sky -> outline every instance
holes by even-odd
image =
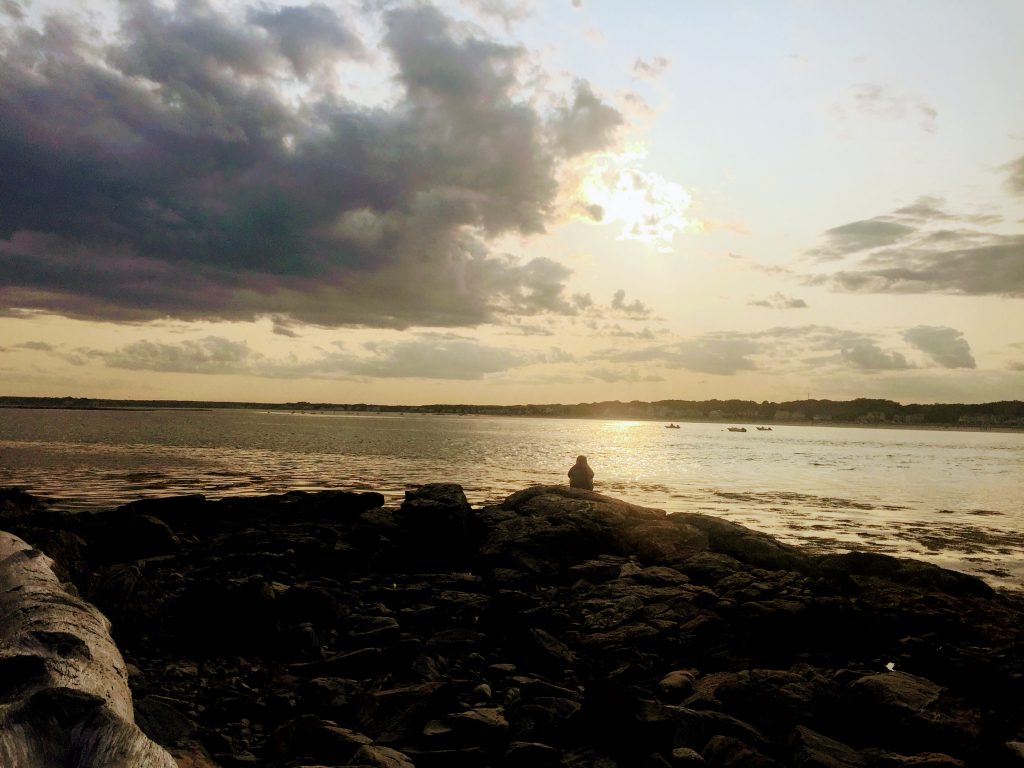
[[[766,400],[889,398],[903,403],[1024,399],[1024,4],[1016,0],[819,0],[737,1],[489,0],[272,2],[268,0],[0,0],[0,395],[283,402],[496,404],[727,398]]]

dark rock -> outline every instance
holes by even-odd
[[[326,589],[312,585],[294,585],[279,596],[277,610],[282,622],[289,624],[299,624],[307,621],[320,628],[333,628],[338,616],[338,600]]]
[[[469,555],[472,512],[460,485],[449,483],[433,483],[406,492],[406,497],[400,508],[394,513],[394,519],[402,529],[408,541],[408,546],[403,552],[403,557],[409,558],[418,565],[446,564],[448,568]]]
[[[557,750],[546,744],[538,742],[512,741],[508,746],[504,754],[504,765],[508,768],[553,768],[559,764],[559,754]]]
[[[481,707],[449,715],[448,720],[459,743],[466,745],[492,746],[497,747],[504,741],[509,729],[509,723],[505,717],[504,712],[501,707]]]
[[[749,724],[727,714],[710,710],[695,710],[680,706],[676,711],[673,747],[686,747],[701,751],[707,761],[704,749],[713,738],[725,737],[764,749],[770,746],[768,739],[759,731]]]
[[[860,705],[858,709],[863,725],[875,729],[875,743],[901,751],[925,747],[962,750],[977,742],[981,733],[982,722],[980,713],[963,705],[946,694],[943,688],[930,680],[901,672],[894,671],[863,676],[849,686]]]
[[[370,616],[357,619],[352,625],[346,636],[349,643],[352,647],[362,648],[369,647],[381,647],[393,644],[398,641],[401,633],[400,625],[394,618],[385,616]]]
[[[357,750],[346,766],[358,766],[368,768],[416,768],[411,759],[403,753],[391,748],[375,745],[364,745]]]
[[[402,752],[415,764],[416,768],[479,768],[490,764],[489,754],[485,749],[478,747],[470,747],[446,749],[421,749],[404,747]]]
[[[606,754],[589,747],[583,747],[564,753],[561,760],[561,768],[618,768],[618,764],[613,758]]]
[[[0,487],[0,521],[6,527],[13,527],[20,521],[43,512],[49,509],[49,505],[44,499],[25,492],[22,488],[14,486]]]
[[[706,762],[701,754],[692,749],[684,747],[679,747],[672,751],[670,763],[674,768],[697,768],[700,766],[705,766]]]
[[[310,681],[302,688],[301,705],[303,709],[321,713],[332,719],[345,721],[352,718],[362,703],[365,696],[365,686],[356,680],[333,677],[320,677]]]
[[[371,745],[372,741],[369,737],[347,728],[340,727],[334,722],[320,719],[314,715],[307,715],[283,725],[274,731],[267,743],[267,751],[272,755],[285,759],[299,759],[335,765],[347,763],[361,747]]]
[[[180,544],[178,537],[165,522],[151,515],[130,515],[112,531],[108,538],[97,545],[97,556],[104,561],[116,563],[153,557],[168,554],[176,550]]]
[[[370,692],[360,709],[358,718],[366,732],[379,742],[385,744],[407,743],[420,733],[428,721],[442,717],[453,709],[456,703],[456,690],[449,682],[426,682]]]
[[[979,578],[908,558],[899,558],[877,553],[849,552],[841,554],[819,556],[814,563],[816,570],[825,575],[857,576],[882,578],[928,590],[955,595],[971,595],[990,598],[995,592]]]
[[[797,726],[791,738],[791,745],[795,763],[798,768],[867,768],[867,760],[855,749],[803,726]]]
[[[575,662],[575,657],[573,653],[565,644],[549,633],[542,629],[536,628],[529,628],[520,636],[521,642],[517,648],[518,655],[526,660],[527,666],[535,666],[543,671],[558,673],[572,667]]]
[[[383,651],[379,648],[370,647],[347,653],[336,654],[324,660],[290,665],[290,668],[294,673],[310,677],[328,677],[349,678],[361,680],[375,676],[381,670],[383,662]]]
[[[712,738],[702,752],[702,756],[707,764],[713,768],[785,768],[781,764],[761,753],[740,740],[729,736],[717,735]]]
[[[405,756],[367,749],[359,760],[410,760],[420,768],[507,766],[773,766],[781,763],[802,768],[981,768],[1024,764],[1018,715],[1024,691],[1024,601],[1011,594],[992,594],[961,575],[893,558],[809,555],[754,532],[704,515],[672,515],[567,487],[535,487],[511,496],[502,504],[471,511],[457,485],[414,490],[399,511],[378,507],[382,500],[343,492],[301,493],[208,502],[200,498],[169,500],[103,513],[68,516],[16,495],[6,502],[30,541],[67,563],[67,576],[111,618],[128,658],[139,723],[171,744],[181,766],[212,768],[210,753],[233,765],[344,766],[363,747],[388,747]],[[168,554],[111,565],[100,557],[120,525],[148,516],[166,522],[182,542]],[[49,671],[15,653],[0,660],[0,694],[21,690]],[[91,652],[57,631],[25,637],[58,660]]]
[[[675,670],[664,676],[659,682],[658,686],[665,696],[670,702],[677,703],[689,696],[693,691],[695,676],[695,670]]]

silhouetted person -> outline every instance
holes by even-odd
[[[593,482],[594,472],[588,465],[586,456],[579,455],[574,466],[568,471],[568,475],[570,482],[570,487],[593,490]]]

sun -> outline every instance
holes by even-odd
[[[700,221],[687,215],[693,199],[682,186],[644,168],[647,152],[642,146],[634,146],[618,153],[602,153],[589,158],[588,166],[582,172],[573,195],[575,215],[579,218],[600,223],[618,223],[622,228],[618,239],[635,240],[651,244],[660,252],[671,252],[676,234],[683,231],[701,231]]]

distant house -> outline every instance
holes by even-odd
[[[806,419],[806,415],[801,411],[793,411],[779,410],[774,413],[773,419],[779,421],[801,421]]]

